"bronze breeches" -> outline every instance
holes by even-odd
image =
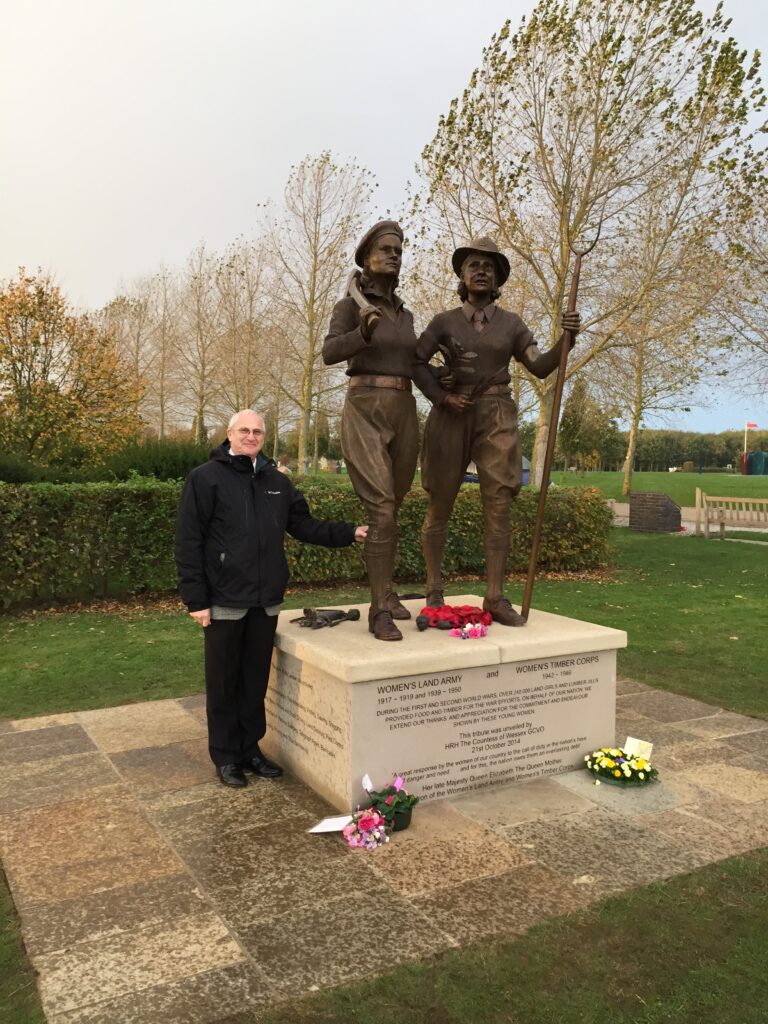
[[[509,509],[522,484],[522,457],[517,425],[517,407],[510,395],[486,395],[476,400],[475,405],[462,415],[455,415],[441,407],[433,407],[427,420],[422,455],[422,483],[429,496],[429,506],[423,529],[424,534],[444,535],[454,502],[469,463],[475,461],[479,478],[484,518],[484,535],[486,544],[504,544],[509,534]]]
[[[411,392],[389,388],[354,387],[347,393],[341,423],[341,445],[351,481],[364,506],[369,526],[369,540],[393,542],[396,536],[395,521],[397,512],[413,481],[418,454],[419,434],[415,400]]]

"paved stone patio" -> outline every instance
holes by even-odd
[[[207,756],[202,696],[0,723],[0,851],[50,1024],[255,1024],[265,1006],[307,991],[348,981],[476,940],[524,930],[547,916],[566,913],[603,897],[768,844],[768,723],[625,680],[619,682],[617,741],[629,734],[651,741],[663,782],[643,790],[595,786],[585,772],[516,784],[419,806],[410,829],[374,853],[348,850],[337,837],[307,835],[306,829],[330,811],[328,805],[295,779],[256,780],[243,791],[229,791],[216,782]],[[386,942],[371,943],[371,900],[376,900],[375,917],[386,923]]]

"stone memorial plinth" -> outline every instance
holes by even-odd
[[[680,532],[681,526],[681,508],[666,493],[656,492],[632,492],[629,496],[629,526],[631,530],[646,532]]]
[[[426,800],[516,780],[545,776],[577,768],[588,748],[614,743],[616,650],[626,646],[625,632],[532,609],[527,626],[517,629],[493,624],[486,638],[462,641],[434,628],[419,634],[413,622],[403,622],[404,641],[384,644],[367,633],[367,604],[358,622],[342,622],[338,627],[310,630],[289,622],[301,612],[288,611],[280,613],[267,704],[268,730],[262,748],[343,812],[365,801],[360,779],[367,773],[378,787],[398,773],[405,775],[409,789]],[[452,604],[483,604],[475,594],[451,598]],[[424,602],[406,602],[415,617]]]

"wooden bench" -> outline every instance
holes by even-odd
[[[696,492],[695,519],[695,535],[701,535],[702,522],[705,539],[709,539],[711,525],[718,525],[720,539],[724,539],[726,527],[733,529],[745,528],[762,528],[768,530],[768,498],[715,497],[706,494],[697,487]]]

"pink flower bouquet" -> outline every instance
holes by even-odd
[[[341,830],[347,844],[353,848],[375,849],[389,841],[384,817],[373,808],[355,812],[352,821]]]
[[[472,639],[481,638],[487,635],[488,627],[481,623],[476,624],[469,624],[465,625],[460,628],[453,628],[449,631],[451,636],[463,639]]]

